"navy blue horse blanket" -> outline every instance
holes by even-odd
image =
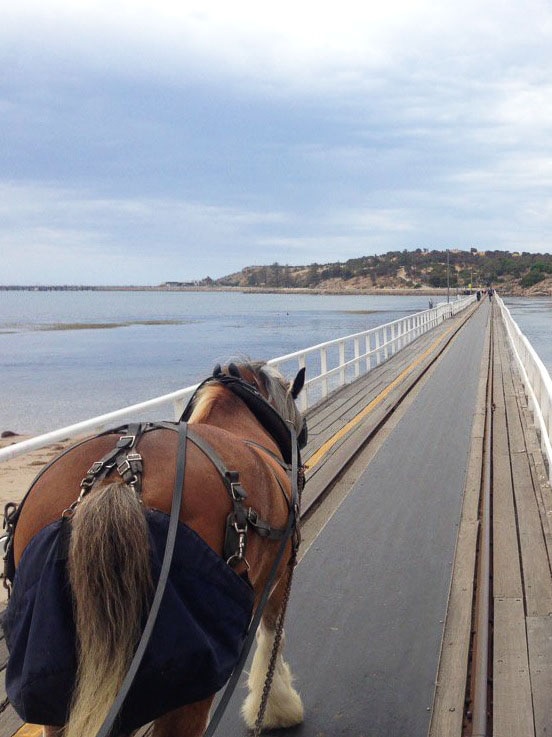
[[[177,707],[204,699],[219,690],[228,679],[239,657],[251,618],[254,594],[249,582],[235,573],[193,530],[180,522],[169,579],[156,623],[140,668],[121,712],[118,725],[121,731],[129,731]],[[67,571],[67,546],[63,529],[67,523],[60,519],[41,530],[27,545],[16,572],[13,589],[3,622],[9,653],[6,681],[7,694],[18,715],[27,722],[62,726],[67,720],[76,674],[76,643],[71,594]],[[153,581],[157,583],[162,562],[170,515],[154,510],[147,510]]]

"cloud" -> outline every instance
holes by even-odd
[[[54,186],[17,185],[4,183],[0,188],[0,217],[5,224],[0,234],[0,244],[3,254],[2,283],[20,284],[25,283],[69,283],[76,278],[79,283],[93,284],[126,283],[140,284],[159,283],[170,279],[185,280],[201,279],[209,275],[218,276],[240,269],[256,255],[261,259],[269,254],[254,254],[258,232],[284,224],[287,216],[277,212],[259,212],[174,199],[101,199],[88,192],[58,188]],[[225,254],[223,246],[230,243],[237,244],[233,250]]]
[[[146,0],[115,3],[23,0],[6,5],[0,29],[0,132],[4,144],[0,152],[0,245],[12,251],[3,268],[2,281],[120,281],[139,283],[223,275],[252,263],[333,261],[385,250],[448,245],[537,250],[550,249],[550,163],[552,10],[544,0],[526,2],[397,0],[382,3],[345,0],[338,5],[283,0],[279,3]]]
[[[447,0],[437,4],[429,0],[390,0],[386,3],[343,0],[338,6],[306,0],[281,0],[277,5],[241,0],[232,3],[204,0],[124,2],[53,0],[47,4],[34,0],[23,0],[5,7],[1,35],[6,42],[25,42],[30,59],[48,55],[50,61],[80,58],[85,64],[117,74],[160,77],[178,84],[179,80],[238,77],[241,83],[253,81],[276,94],[275,81],[289,89],[299,88],[303,94],[311,90],[354,88],[370,83],[374,71],[401,68],[408,59],[412,70],[428,65],[434,70],[448,68],[483,77],[494,74],[503,54],[538,48],[548,39],[551,13],[544,2],[533,0],[523,3],[466,0],[461,4]],[[438,53],[440,65],[434,65]]]

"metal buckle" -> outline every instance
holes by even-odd
[[[240,501],[246,498],[247,494],[241,485],[239,481],[230,483],[230,489],[232,497],[235,501]]]
[[[133,446],[136,440],[136,435],[123,435],[118,438],[117,445],[118,448],[131,447]],[[123,442],[125,441],[130,441],[127,443]]]
[[[117,467],[118,472],[122,476],[128,471],[132,471],[132,464],[138,462],[142,462],[142,456],[138,453],[130,453],[126,455],[126,457]]]
[[[92,464],[92,465],[88,471],[87,476],[91,474],[95,476],[97,474],[101,471],[104,465],[105,464],[101,461],[97,461]]]
[[[251,524],[255,525],[258,521],[258,515],[256,511],[251,507],[249,507],[247,511],[247,519]]]
[[[231,525],[238,535],[238,539],[237,544],[238,548],[236,552],[227,559],[227,564],[231,566],[231,567],[241,562],[245,564],[247,570],[250,570],[250,566],[245,556],[245,552],[247,540],[247,522],[244,522],[243,526],[240,526],[238,522],[234,520]]]

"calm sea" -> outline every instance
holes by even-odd
[[[4,292],[0,292],[0,376],[2,383],[0,429],[26,433],[43,432],[182,388],[206,378],[215,363],[235,358],[269,359],[375,326],[427,308],[428,297],[337,296],[185,292]],[[515,318],[532,341],[532,328],[548,348],[552,316],[551,300],[508,301]],[[543,360],[552,365],[552,356],[544,348]]]
[[[529,340],[548,370],[552,375],[552,298],[504,298],[504,302],[510,311],[513,318]]]

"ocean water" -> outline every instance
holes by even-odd
[[[269,359],[382,324],[428,308],[428,297],[259,294],[232,292],[32,292],[0,291],[0,429],[24,433],[45,432],[197,383],[210,374],[215,363],[242,358]],[[513,315],[550,369],[552,365],[550,338],[552,331],[552,300],[507,300]]]
[[[529,340],[548,370],[552,374],[552,298],[536,298],[504,298],[504,302],[519,327]]]
[[[245,294],[237,292],[32,292],[0,291],[0,377],[2,388],[0,410],[0,431],[8,429],[20,433],[44,432],[170,392],[200,381],[210,374],[215,363],[235,358],[270,359],[329,340],[364,330],[427,308],[429,298],[420,296],[407,297],[259,294]]]

